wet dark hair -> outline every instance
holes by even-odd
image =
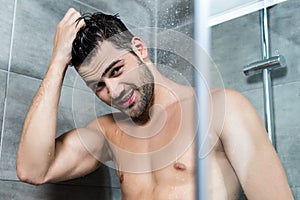
[[[134,36],[133,35],[119,18],[118,14],[114,15],[109,15],[99,12],[91,14],[89,13],[83,15],[76,21],[84,20],[86,25],[80,29],[75,38],[72,45],[72,57],[71,64],[76,68],[78,68],[92,51],[96,48],[100,47],[101,43],[106,40],[112,42],[115,47],[119,49],[126,49],[131,51],[131,41]]]

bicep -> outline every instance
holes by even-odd
[[[97,169],[100,165],[102,160],[106,159],[106,147],[104,138],[102,134],[96,131],[86,128],[81,128],[79,129],[75,129],[64,134],[56,139],[54,160],[52,162],[46,176],[46,182],[54,182],[72,179],[80,177],[85,175]]]
[[[283,168],[275,150],[272,145],[265,130],[263,123],[255,110],[248,100],[240,94],[233,91],[227,92],[226,105],[226,110],[224,126],[221,136],[221,139],[227,156],[238,177],[239,180],[246,194],[249,199],[291,199],[291,194]]]

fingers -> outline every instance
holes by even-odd
[[[81,28],[85,26],[85,21],[82,19],[81,19],[78,21],[77,22],[78,17],[76,20],[76,25],[75,29],[76,27],[76,32],[78,32]]]
[[[78,20],[81,16],[81,14],[73,8],[70,8],[66,13],[62,20],[58,23],[57,28],[57,35],[59,35],[59,33],[64,32],[65,32],[66,35],[68,31],[71,35],[69,35],[73,40],[76,35],[76,34],[81,28],[85,26],[85,23],[83,19],[78,21]],[[56,37],[55,40],[56,42]]]
[[[73,40],[75,39],[77,33],[85,24],[84,20],[77,21],[81,16],[81,14],[73,8],[70,8],[66,13],[63,18],[59,23],[56,30],[54,38],[54,42],[53,59],[57,59],[67,64],[70,62],[71,58],[71,53]]]
[[[80,17],[81,17],[80,13],[73,8],[70,8],[66,13],[62,20],[60,21],[64,24],[69,22],[74,23],[75,23],[76,20]]]
[[[76,25],[76,27],[75,28],[79,30],[83,25],[84,27],[84,20],[80,20],[80,21],[77,25],[77,21],[81,16],[81,15],[78,11],[73,8],[70,8],[66,13],[62,20],[60,21],[60,25],[63,26],[70,25],[68,26],[72,25]]]
[[[70,16],[75,12],[77,11],[73,8],[69,8],[69,9],[66,13],[61,21],[66,21],[64,20],[69,19]]]

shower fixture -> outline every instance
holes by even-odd
[[[265,125],[269,136],[269,138],[273,145],[276,150],[275,126],[274,124],[273,101],[273,94],[272,87],[271,72],[276,69],[286,67],[285,59],[282,55],[278,55],[271,57],[270,56],[269,30],[268,29],[268,11],[266,6],[264,9],[260,10],[261,39],[262,60],[250,64],[244,67],[243,71],[246,76],[249,76],[255,74],[262,73],[263,82],[264,104]]]
[[[255,62],[248,65],[244,67],[243,71],[246,76],[250,76],[256,74],[262,73],[262,72],[264,69],[273,70],[280,68],[286,67],[286,62],[284,56],[280,55],[275,55],[277,56],[270,57],[270,58]]]

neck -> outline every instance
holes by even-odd
[[[184,94],[187,90],[192,88],[176,83],[165,76],[159,72],[153,63],[147,64],[149,68],[154,77],[154,96],[153,103],[162,106],[166,106],[182,100],[187,93],[185,94]]]

